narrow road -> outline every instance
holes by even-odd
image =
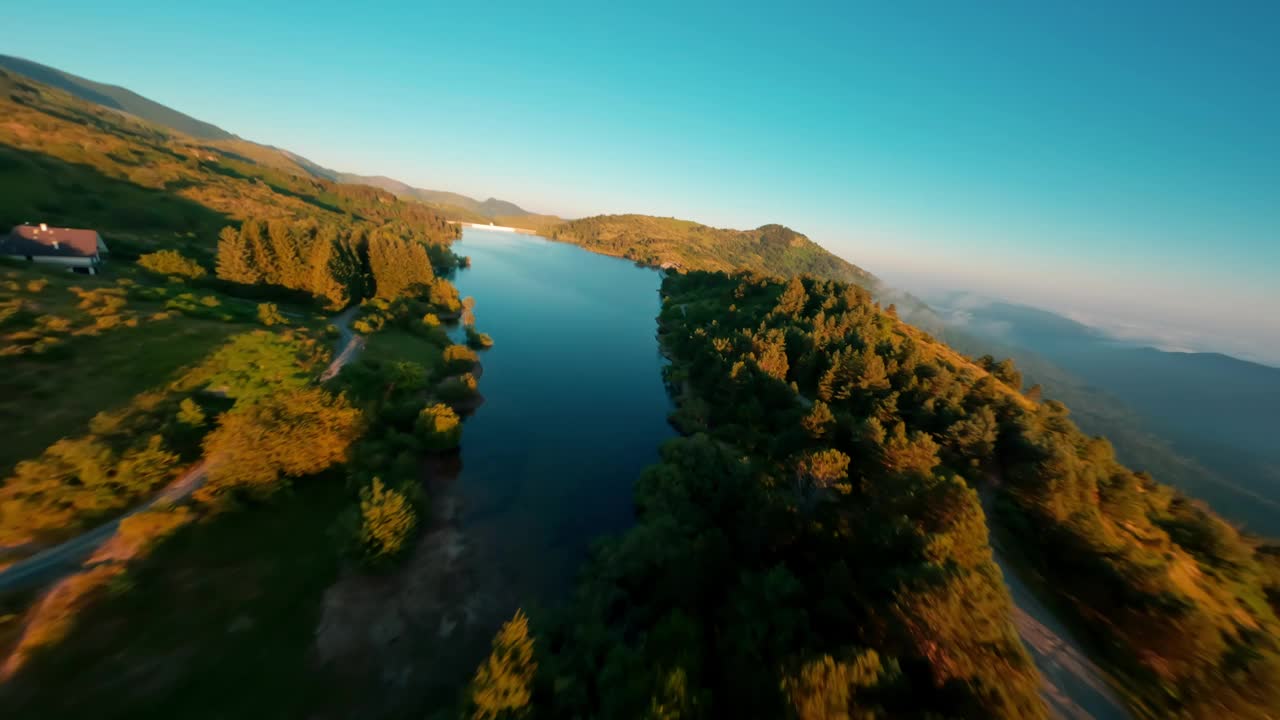
[[[1117,697],[1105,680],[1102,671],[1091,661],[1069,629],[1040,601],[1005,558],[996,534],[992,533],[991,538],[994,560],[1000,569],[1014,605],[1013,616],[1014,624],[1041,676],[1041,694],[1047,704],[1051,717],[1063,720],[1129,720],[1131,716],[1123,702]],[[984,511],[990,524],[992,492],[988,490],[981,493]]]
[[[0,572],[0,593],[34,587],[53,580],[74,569],[87,557],[115,533],[121,521],[128,516],[151,509],[182,502],[203,485],[207,478],[207,462],[203,460],[168,485],[150,500],[121,517],[106,523],[12,565]],[[353,333],[348,326],[360,309],[354,306],[333,317],[333,322],[339,330],[339,338],[335,348],[335,356],[320,377],[321,383],[329,380],[358,355],[364,344],[363,338]]]

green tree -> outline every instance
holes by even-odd
[[[380,477],[374,477],[371,483],[360,490],[360,504],[361,524],[360,537],[362,546],[367,557],[374,561],[382,561],[396,556],[404,550],[417,524],[417,515],[409,498],[403,493],[384,485]]]
[[[349,447],[358,433],[361,413],[351,406],[343,396],[333,396],[318,386],[277,392],[250,402],[241,402],[220,416],[218,426],[205,440],[205,454],[209,464],[209,482],[200,492],[201,498],[210,499],[230,491],[245,491],[254,496],[267,496],[278,490],[285,478],[312,475],[346,460]]]
[[[471,717],[475,720],[494,720],[525,717],[529,712],[532,695],[532,685],[538,666],[534,656],[534,640],[529,634],[528,621],[522,610],[517,610],[513,618],[505,623],[494,638],[490,655],[477,670],[470,687]]]
[[[461,431],[461,419],[453,409],[444,403],[437,403],[426,407],[421,410],[417,420],[417,428],[424,441],[427,448],[434,450],[442,450],[456,447],[460,441]]]
[[[793,276],[787,283],[779,299],[776,311],[781,314],[794,317],[802,315],[809,298],[802,281],[799,276]]]
[[[801,424],[805,431],[814,439],[820,439],[827,435],[835,423],[835,418],[829,407],[825,402],[819,400],[814,402],[812,407],[802,420]]]
[[[254,265],[251,252],[245,233],[232,227],[224,227],[219,235],[216,272],[219,278],[233,282],[245,284],[254,284],[263,280],[262,272]]]
[[[419,287],[426,289],[431,287],[434,276],[430,261],[424,245],[415,241],[403,239],[387,232],[379,232],[370,237],[368,248],[369,264],[376,288],[376,293],[379,298],[393,299],[409,294],[412,288]]]

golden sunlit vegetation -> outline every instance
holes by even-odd
[[[112,250],[100,276],[86,277],[0,263],[0,343],[7,436],[0,484],[0,545],[38,549],[136,508],[79,571],[28,606],[6,605],[0,651],[13,649],[1,704],[50,717],[174,706],[177,717],[224,708],[289,716],[301,698],[319,697],[304,679],[319,597],[340,570],[332,541],[336,526],[362,547],[358,562],[384,568],[411,549],[425,500],[419,488],[425,452],[457,448],[462,420],[452,409],[427,438],[418,427],[422,408],[436,406],[449,338],[443,323],[458,319],[464,305],[447,277],[462,261],[448,249],[460,232],[428,207],[369,187],[336,184],[300,173],[285,153],[237,140],[196,140],[80,101],[12,74],[0,73],[0,225],[30,220],[98,229]],[[354,330],[371,334],[364,357],[360,338],[346,346],[350,362],[335,380],[316,382],[331,353],[317,338],[321,305],[334,310],[361,302]],[[94,687],[137,685],[119,674],[163,666],[138,693],[58,696],[59,678],[73,665],[84,677],[115,678]],[[179,487],[196,501],[181,507],[164,507]],[[231,687],[274,698],[241,701]],[[342,315],[326,331],[345,341]]]
[[[547,233],[552,239],[579,245],[594,252],[626,258],[648,266],[675,266],[684,270],[748,270],[785,276],[806,273],[820,277],[856,283],[870,288],[875,279],[863,270],[833,255],[803,235],[781,225],[767,225],[748,231],[714,228],[690,221],[641,215],[605,215],[570,221],[548,228]]]
[[[474,720],[497,720],[527,715],[532,698],[532,685],[538,666],[534,656],[534,641],[529,632],[527,615],[518,609],[512,619],[506,622],[494,637],[490,655],[477,671],[470,688],[470,717]]]
[[[346,460],[348,448],[359,432],[360,413],[341,396],[334,396],[319,387],[288,390],[278,390],[251,403],[237,403],[236,407],[220,416],[218,426],[205,440],[205,453],[209,461],[209,480],[197,495],[205,500],[227,493],[244,493],[259,499],[278,492],[283,478],[313,475]]]
[[[380,478],[374,477],[370,484],[360,490],[360,535],[362,552],[373,561],[381,561],[395,557],[404,551],[417,524],[417,514],[407,493],[385,486]]]
[[[239,402],[282,396],[321,401],[302,394],[316,361],[324,355],[314,342],[303,338],[258,332],[239,335],[165,387],[138,394],[128,405],[116,410],[99,412],[88,424],[88,434],[64,438],[50,445],[39,457],[17,463],[16,469],[0,486],[0,541],[17,542],[64,537],[91,522],[119,513],[172,478],[187,464],[199,459],[206,415],[235,400],[237,410],[220,416],[235,429],[245,424],[241,416],[252,413]],[[265,474],[274,466],[255,455],[250,466]],[[236,450],[233,431],[220,427],[218,437]],[[287,434],[297,429],[283,423],[276,431]],[[256,438],[256,442],[267,443],[270,435]],[[293,413],[305,413],[304,405]]]
[[[375,227],[392,224],[408,227],[440,244],[458,237],[458,230],[425,204],[398,199],[394,194],[366,186],[340,184],[313,177],[283,152],[235,140],[198,140],[77,99],[15,74],[0,69],[0,224],[6,227],[27,220],[98,229],[114,253],[141,253],[148,249],[187,249],[207,259],[222,226],[251,219],[311,219],[321,223],[351,223],[356,219]]]
[[[175,276],[193,279],[201,278],[207,274],[207,270],[195,261],[184,256],[176,250],[162,250],[140,256],[137,262],[139,266],[158,274]]]
[[[149,286],[126,279],[82,276],[28,267],[8,270],[0,265],[0,431],[8,440],[0,446],[0,473],[7,474],[18,460],[29,458],[58,439],[83,434],[95,413],[124,406],[136,395],[168,380],[182,367],[196,362],[229,337],[248,328],[252,318],[249,306],[227,303],[211,309],[196,298],[177,300],[183,294],[164,286]]]

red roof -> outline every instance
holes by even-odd
[[[98,255],[99,235],[96,231],[87,229],[59,228],[37,225],[18,225],[13,228],[7,237],[0,239],[0,254],[23,256],[93,257]]]

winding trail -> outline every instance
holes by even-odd
[[[151,499],[122,516],[16,563],[0,572],[0,593],[31,588],[54,580],[78,568],[81,562],[115,533],[122,520],[137,513],[182,502],[203,485],[207,479],[208,461],[202,460],[166,486]],[[319,378],[321,383],[330,380],[364,348],[364,339],[351,331],[349,325],[360,309],[353,305],[333,318],[333,324],[340,330],[334,358]]]

